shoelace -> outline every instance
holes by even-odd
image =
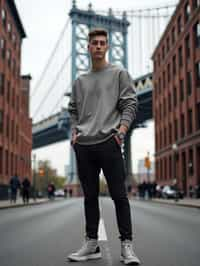
[[[135,253],[134,252],[131,244],[124,244],[124,249],[125,247],[128,257],[136,256],[135,255]]]
[[[88,245],[90,245],[89,241],[93,241],[86,238],[87,239],[83,242],[82,246],[78,251],[78,253],[81,253],[88,249]]]

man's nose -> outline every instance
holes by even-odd
[[[101,49],[100,41],[99,43],[98,41],[97,48],[97,49]]]

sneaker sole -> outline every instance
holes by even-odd
[[[127,259],[128,260],[124,259],[121,255],[120,260],[120,261],[124,263],[126,265],[136,265],[134,266],[138,265],[141,265],[141,262],[137,261],[131,261]]]
[[[93,254],[85,256],[80,257],[72,256],[74,255],[68,256],[68,260],[71,261],[78,261],[76,262],[80,261],[84,261],[97,259],[101,259],[102,257],[101,253],[96,253],[98,254]]]

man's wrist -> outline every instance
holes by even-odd
[[[120,132],[124,133],[125,136],[128,130],[127,126],[123,125],[120,125],[119,129],[119,133]]]
[[[123,132],[118,131],[117,136],[121,143],[122,142],[123,142],[125,138],[125,133]]]

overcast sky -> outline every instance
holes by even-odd
[[[71,0],[15,0],[23,24],[28,37],[23,41],[22,52],[22,74],[26,74],[30,73],[32,77],[32,82],[31,86],[33,89],[41,74],[61,31],[66,23],[71,6]],[[90,1],[86,0],[76,1],[79,8],[87,9],[89,2],[93,4],[93,9],[108,10],[111,6],[113,10],[118,9],[124,10],[126,6],[126,10],[144,8],[156,7],[177,3],[177,0],[156,0],[152,1],[148,0],[125,0],[121,1],[117,0],[94,0]],[[132,146],[133,168],[135,173],[137,167],[137,159],[145,157],[148,150],[153,157],[154,152],[154,129],[152,121],[149,125],[148,129],[139,129],[134,132],[132,138]],[[33,152],[36,153],[37,159],[49,159],[54,167],[58,168],[59,174],[64,174],[64,164],[69,164],[69,145],[68,140],[59,144],[51,145],[47,148],[38,149]],[[37,94],[34,100],[39,101],[41,97],[42,90],[37,92]]]

